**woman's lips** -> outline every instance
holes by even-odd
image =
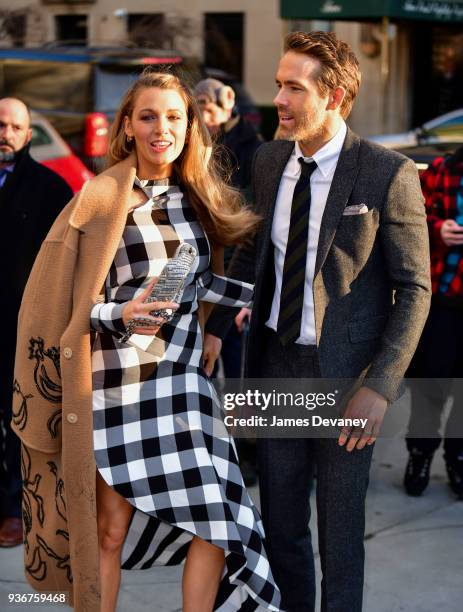
[[[171,142],[165,141],[155,141],[150,143],[151,147],[154,152],[159,153],[166,151],[172,144]]]

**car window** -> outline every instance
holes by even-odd
[[[32,131],[32,135],[31,144],[32,147],[52,144],[52,139],[45,129],[41,126],[36,124],[31,126]]]
[[[123,96],[133,82],[137,79],[138,73],[135,69],[128,70],[127,68],[119,70],[113,67],[99,66],[95,67],[94,98],[94,109],[98,112],[105,112],[114,113],[117,109]]]
[[[90,100],[90,88],[91,66],[85,63],[51,62],[40,61],[34,62],[8,61],[3,63],[3,83],[2,91],[12,97],[18,97],[32,108],[45,111],[57,110],[65,112],[88,112]]]
[[[431,136],[436,137],[442,140],[448,139],[453,140],[457,139],[462,140],[463,138],[463,115],[458,115],[441,120],[443,121],[435,120],[429,123],[435,123],[431,126],[425,125],[427,133]]]
[[[436,125],[435,128],[448,127],[453,126],[457,126],[462,127],[463,125],[463,115],[458,116],[454,117],[441,122]]]

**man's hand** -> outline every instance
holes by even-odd
[[[212,374],[216,361],[220,354],[222,347],[222,340],[210,333],[206,333],[204,338],[203,353],[204,369],[209,378]]]
[[[440,231],[443,242],[448,246],[455,246],[463,244],[463,227],[461,226],[452,219],[447,219],[442,223]]]
[[[365,387],[360,387],[354,394],[350,400],[344,413],[343,418],[368,419],[364,429],[345,427],[342,430],[338,440],[339,445],[343,446],[347,443],[346,450],[350,452],[355,448],[360,450],[364,448],[366,444],[370,445],[374,443],[377,438],[387,407],[387,400],[381,395],[372,389]]]
[[[243,322],[246,318],[250,319],[251,315],[251,311],[249,308],[243,307],[235,318],[235,323],[237,328],[239,332],[243,332]]]

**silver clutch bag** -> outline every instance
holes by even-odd
[[[186,279],[191,269],[197,254],[196,249],[191,245],[187,243],[181,243],[177,249],[174,255],[166,264],[145,303],[162,301],[165,302],[179,302],[182,296]],[[135,327],[151,326],[153,322],[148,319],[142,318],[137,318],[129,321],[126,327],[126,332],[119,341],[124,343],[132,334]],[[170,309],[163,309],[150,311],[151,316],[163,318],[166,321],[170,321],[175,313]]]

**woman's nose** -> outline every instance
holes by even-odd
[[[163,117],[159,117],[155,124],[154,128],[156,133],[161,134],[167,133],[168,131],[168,123],[167,118]]]

